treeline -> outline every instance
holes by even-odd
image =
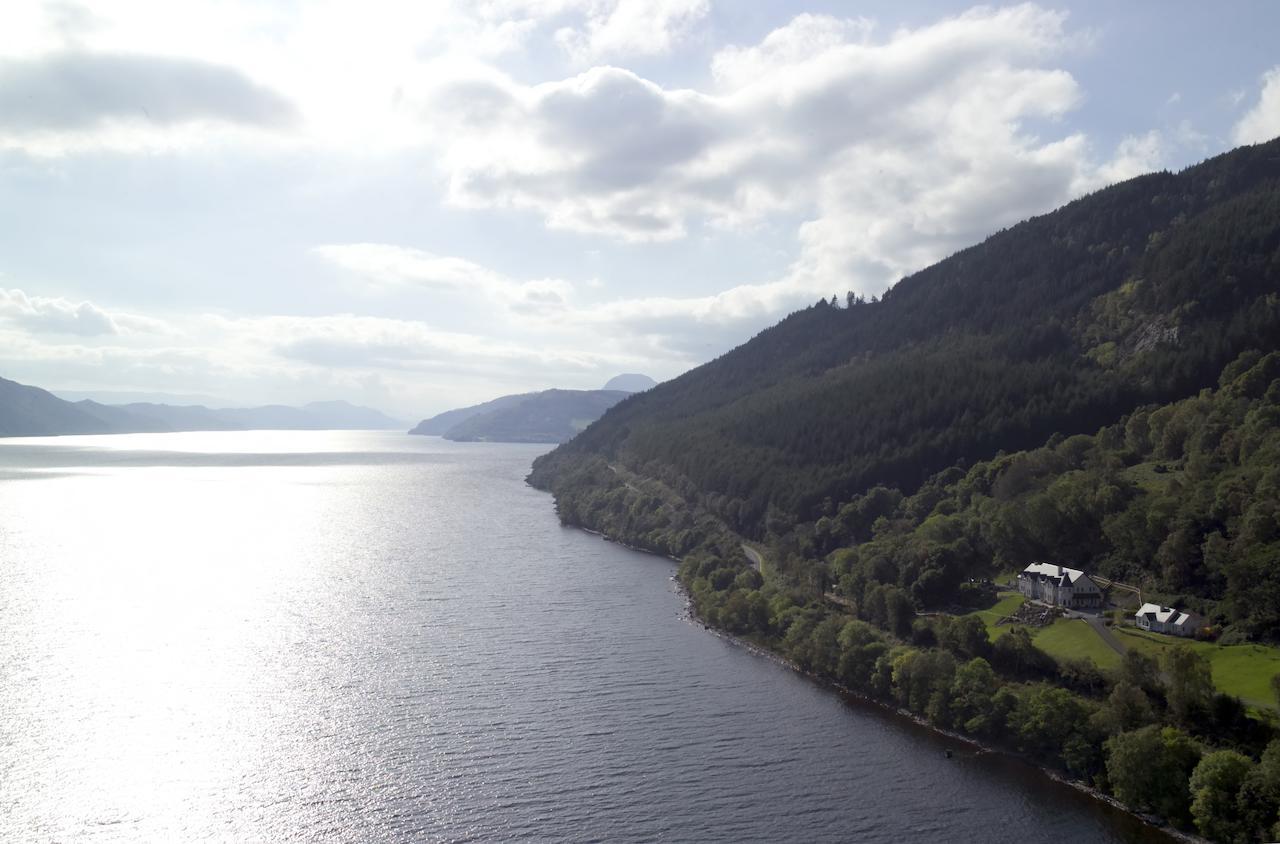
[[[812,569],[856,607],[882,602],[885,588],[895,588],[912,607],[924,609],[971,603],[977,591],[972,582],[1016,570],[1035,560],[1053,561],[1135,585],[1173,605],[1197,610],[1223,628],[1223,643],[1280,637],[1280,361],[1280,354],[1249,351],[1223,370],[1219,388],[1169,405],[1141,408],[1094,435],[1055,436],[1041,448],[999,456],[964,469],[953,467],[933,477],[912,495],[878,485],[811,523],[797,527],[778,547],[782,569],[801,579]]]
[[[562,473],[544,481],[552,482],[558,516],[563,524],[591,529],[640,549],[678,559],[696,550],[729,559],[741,556],[740,540],[715,517],[689,504],[658,481],[641,478],[611,465],[602,458],[595,457],[575,462]],[[536,486],[540,485],[536,472],[528,479]]]
[[[861,609],[866,621],[814,600],[812,595],[765,584],[757,571],[707,554],[694,554],[679,569],[700,615],[710,623],[780,652],[804,670],[863,695],[906,710],[936,726],[1014,750],[1113,795],[1135,810],[1153,813],[1182,828],[1193,828],[1216,842],[1248,842],[1280,838],[1280,743],[1271,727],[1249,717],[1238,699],[1214,692],[1208,661],[1187,647],[1171,650],[1161,665],[1139,651],[1128,651],[1119,670],[1104,673],[1087,661],[1058,663],[1035,646],[1025,628],[1015,628],[992,643],[978,616],[916,618],[910,599],[890,586]]]
[[[1169,402],[1211,385],[1221,368],[1247,349],[1276,350],[1280,340],[1280,150],[1280,141],[1234,151],[1178,174],[1158,173],[1114,186],[994,236],[898,283],[882,300],[838,308],[825,301],[791,316],[715,361],[617,405],[572,441],[537,461],[543,483],[575,461],[595,456],[665,484],[748,537],[763,539],[786,534],[794,524],[821,518],[827,500],[845,502],[878,483],[912,492],[931,475],[956,463],[988,459],[997,452],[1034,448],[1054,432],[1091,432],[1144,404]]]

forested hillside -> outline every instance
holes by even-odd
[[[757,538],[785,535],[798,523],[815,521],[878,483],[912,493],[930,476],[950,466],[1040,445],[1052,434],[1091,433],[1143,405],[1176,400],[1213,384],[1224,367],[1246,350],[1280,348],[1280,141],[1233,151],[1178,174],[1156,173],[1114,186],[996,235],[900,282],[879,301],[823,302],[790,316],[743,346],[670,382],[621,402],[582,434],[537,462],[530,481],[558,493],[593,457],[663,483],[740,533]]]
[[[566,390],[552,389],[529,395],[517,403],[474,415],[451,427],[443,434],[444,438],[457,441],[474,441],[556,443],[568,440],[629,394],[619,390]]]
[[[900,588],[913,605],[938,608],[964,600],[963,584],[1018,569],[1035,560],[1055,560],[1143,588],[1149,599],[1194,609],[1224,630],[1223,642],[1280,637],[1280,353],[1247,352],[1223,371],[1221,387],[1169,405],[1142,408],[1092,436],[1053,437],[1046,446],[939,473],[909,497],[894,489],[877,486],[813,524],[801,526],[789,542],[792,566],[803,572],[805,559],[830,559],[830,579],[857,609],[871,607],[873,591]]]
[[[1280,147],[1280,141],[1235,151],[1176,175],[1154,174],[1119,185],[1012,228],[901,282],[880,302],[822,302],[790,317],[719,359],[619,404],[583,434],[537,461],[529,481],[554,492],[561,520],[681,559],[680,578],[700,619],[779,653],[801,669],[936,724],[1011,749],[1117,797],[1126,805],[1217,841],[1272,840],[1280,831],[1280,742],[1276,728],[1276,649],[1259,644],[1280,639]],[[1121,656],[1081,621],[1063,621],[1037,633],[994,610],[996,581],[1038,558],[1068,564],[1139,589],[1144,598],[1199,611],[1220,636],[1192,647],[1132,639]],[[760,541],[754,564],[744,555],[743,538]]]

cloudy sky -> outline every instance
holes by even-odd
[[[1115,181],[1156,168],[1178,169],[1224,150],[1280,135],[1280,5],[1267,2],[1076,2],[977,7],[939,2],[774,2],[763,0],[500,0],[405,2],[6,0],[0,27],[0,376],[57,390],[199,394],[241,404],[343,398],[414,418],[508,392],[552,387],[595,387],[621,371],[670,378],[731,348],[793,309],[850,289],[869,295],[986,234]]]

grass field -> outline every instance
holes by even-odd
[[[1126,476],[1145,491],[1151,493],[1163,493],[1173,478],[1179,478],[1183,474],[1181,470],[1174,469],[1169,461],[1154,461],[1133,466],[1124,471]],[[1156,472],[1157,465],[1164,465],[1167,469],[1163,472]]]
[[[1239,697],[1252,707],[1277,710],[1276,701],[1270,686],[1271,678],[1280,672],[1280,648],[1260,645],[1239,645],[1221,646],[1208,642],[1188,641],[1117,625],[1111,629],[1125,647],[1143,651],[1158,658],[1171,647],[1187,644],[1210,661],[1214,683],[1220,691]],[[1122,660],[1086,622],[1076,619],[1060,619],[1053,624],[1032,633],[1036,645],[1056,659],[1087,657],[1102,669],[1114,669]],[[1017,592],[1001,592],[997,603],[990,608],[971,612],[982,619],[993,642],[1011,629],[1011,625],[996,626],[999,619],[1013,614],[1026,600]]]
[[[975,611],[971,614],[979,616],[986,626],[991,640],[994,641],[1009,630],[1009,625],[996,627],[996,622],[1001,618],[1013,614],[1025,602],[1025,598],[1019,593],[1004,592],[1000,594],[1000,600],[989,609]]]
[[[1257,645],[1237,645],[1221,646],[1206,642],[1188,642],[1170,637],[1129,628],[1114,628],[1118,637],[1126,646],[1143,651],[1158,657],[1171,647],[1186,644],[1206,657],[1211,664],[1214,683],[1222,692],[1239,697],[1254,707],[1276,709],[1276,702],[1270,687],[1270,679],[1280,671],[1280,648]]]
[[[1057,659],[1070,659],[1087,658],[1103,669],[1111,669],[1119,666],[1121,657],[1105,643],[1095,630],[1081,619],[1059,619],[1053,624],[1033,633],[1033,640],[1037,647]]]
[[[1055,658],[1088,658],[1104,670],[1119,666],[1120,657],[1082,620],[1060,619],[1048,627],[1031,631],[1036,645]],[[1008,632],[1014,625],[997,625],[998,620],[1016,612],[1026,599],[1018,592],[1001,592],[997,603],[990,608],[972,612],[984,621],[990,638],[993,642]]]

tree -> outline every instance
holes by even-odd
[[[1099,726],[1105,733],[1112,735],[1137,729],[1150,724],[1155,720],[1154,710],[1148,697],[1142,689],[1127,680],[1117,682],[1106,702],[1100,710],[1096,719]]]
[[[1176,728],[1151,725],[1134,731],[1120,734],[1108,739],[1105,744],[1107,775],[1116,797],[1134,809],[1156,812],[1172,822],[1186,824],[1189,820],[1190,794],[1188,780],[1200,758],[1200,748],[1189,736]]]
[[[840,661],[841,651],[838,641],[839,635],[846,621],[844,617],[833,615],[826,618],[815,627],[810,637],[812,643],[810,652],[811,670],[820,675],[827,676],[835,676]]]
[[[1017,738],[1020,747],[1056,764],[1065,764],[1063,750],[1072,735],[1084,729],[1091,712],[1083,699],[1063,689],[1045,685],[1038,685],[1021,697],[1016,708],[1009,714],[1008,725]]]
[[[1022,627],[1013,627],[1008,633],[996,640],[992,650],[992,665],[1003,674],[1015,677],[1028,677],[1047,676],[1053,672],[1055,665],[1051,657],[1038,649],[1033,643],[1027,630]]]
[[[994,671],[985,659],[977,657],[958,668],[953,681],[951,691],[952,723],[969,733],[982,736],[993,735],[1002,728],[1007,713],[996,706],[995,696],[1000,684]]]
[[[988,632],[981,618],[976,615],[965,615],[952,619],[948,619],[938,627],[939,644],[960,658],[971,659],[978,657],[987,658],[991,653],[991,645]]]
[[[1168,679],[1168,702],[1171,714],[1180,723],[1188,728],[1203,722],[1209,711],[1215,691],[1212,679],[1211,666],[1207,659],[1187,646],[1179,646],[1169,650],[1164,656],[1164,669]]]
[[[838,675],[842,682],[855,689],[869,689],[877,660],[888,651],[888,647],[871,626],[862,621],[850,620],[842,628],[837,638],[841,653]]]
[[[896,656],[893,663],[893,686],[896,700],[914,713],[929,714],[934,723],[945,723],[945,703],[955,675],[955,663],[950,654],[942,651],[908,649]],[[935,695],[941,695],[941,699],[935,699]]]
[[[1119,672],[1121,681],[1126,682],[1149,694],[1163,694],[1163,689],[1160,681],[1158,664],[1153,657],[1134,649],[1129,649],[1123,656]]]
[[[1253,767],[1240,790],[1237,800],[1246,832],[1252,840],[1277,840],[1280,825],[1280,740],[1273,740],[1263,752],[1259,764]]]
[[[1247,820],[1237,799],[1254,765],[1250,759],[1234,751],[1222,750],[1207,754],[1202,758],[1190,777],[1189,785],[1192,801],[1190,811],[1199,832],[1214,841],[1227,842],[1248,842],[1251,838]]]

